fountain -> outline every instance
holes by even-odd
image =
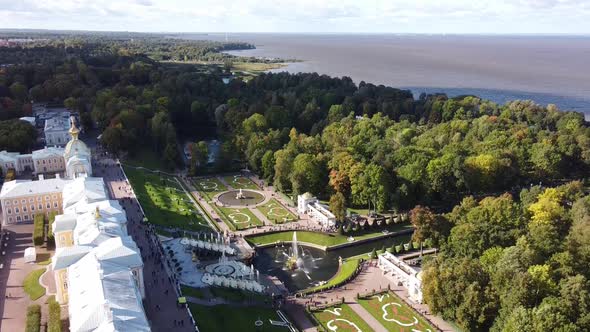
[[[239,200],[244,199],[246,198],[244,194],[243,193],[242,189],[240,188],[236,195],[236,199]]]
[[[292,242],[292,246],[290,254],[287,259],[286,263],[286,267],[291,270],[295,270],[301,267],[303,262],[301,258],[299,256],[299,250],[297,240],[296,232],[294,232],[293,235]]]

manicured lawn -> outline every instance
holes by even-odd
[[[181,285],[181,287],[182,295],[197,298],[206,298],[206,296],[203,288],[198,288]]]
[[[244,229],[255,227],[259,225],[263,225],[262,221],[255,216],[249,209],[245,208],[231,208],[215,206],[213,207],[220,212],[220,215],[226,223],[232,224],[235,228],[239,230]]]
[[[228,305],[204,306],[193,304],[189,304],[189,308],[195,320],[200,331],[213,332],[237,331],[242,332],[256,332],[260,331],[267,332],[288,332],[288,328],[277,326],[270,325],[269,319],[279,321],[280,319],[275,310],[271,309],[254,307],[250,306],[246,307],[233,307]],[[259,319],[264,323],[258,330],[254,323]]]
[[[313,312],[313,315],[327,331],[352,332],[356,332],[360,331],[364,332],[375,331],[369,327],[367,323],[359,316],[346,304],[341,304],[328,308]]]
[[[357,301],[389,331],[398,332],[413,330],[428,331],[426,330],[437,331],[431,326],[429,322],[411,308],[401,299],[392,292],[387,292],[364,299],[360,299]]]
[[[323,285],[310,288],[303,291],[303,293],[313,292],[322,290],[330,288],[330,287],[339,285],[352,276],[356,270],[360,265],[360,256],[355,258],[348,258],[344,260],[338,271],[327,283]]]
[[[212,200],[214,196],[220,193],[228,190],[226,186],[218,179],[214,177],[209,177],[205,178],[195,178],[191,179],[192,182],[202,196],[206,197],[208,201]]]
[[[348,235],[332,234],[301,231],[297,231],[297,238],[299,241],[306,242],[323,246],[331,246],[349,242],[348,241]],[[272,243],[283,241],[291,241],[293,236],[293,231],[288,231],[284,232],[280,232],[246,237],[248,241],[256,245]],[[383,235],[382,231],[380,229],[379,231],[367,232],[361,235],[353,235],[355,241],[371,238]],[[389,230],[391,231],[399,231],[412,228],[411,224],[399,224]]]
[[[181,187],[174,179],[164,175],[160,175],[146,171],[125,167],[125,171],[133,188],[135,193],[143,208],[150,223],[167,227],[191,230],[200,230],[209,229],[209,227],[204,219],[197,213],[197,209]]]
[[[260,188],[252,181],[248,178],[240,175],[235,175],[237,176],[225,176],[224,179],[228,185],[229,185],[235,189],[246,189],[259,190]]]
[[[228,301],[240,303],[249,300],[253,300],[263,303],[271,298],[265,295],[243,290],[232,289],[220,287],[197,288],[184,285],[181,285],[181,288],[183,296],[187,296],[204,299],[213,298],[222,298]]]
[[[276,224],[281,224],[283,223],[297,220],[297,217],[276,200],[273,198],[265,204],[256,208],[272,222]]]
[[[23,282],[23,286],[24,290],[29,296],[32,301],[36,300],[44,295],[45,295],[45,288],[39,284],[39,279],[46,269],[45,268],[41,269],[38,269],[30,272],[25,278]]]

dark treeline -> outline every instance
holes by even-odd
[[[238,50],[255,48],[252,44],[241,42],[220,42],[205,40],[187,40],[172,35],[168,36],[156,34],[132,33],[119,32],[95,34],[79,32],[55,32],[46,34],[32,31],[20,32],[14,32],[0,31],[0,40],[15,40],[13,47],[0,47],[0,64],[33,63],[55,61],[61,61],[66,57],[79,57],[121,55],[142,55],[158,61],[214,61],[219,62],[235,57],[220,52],[230,50]],[[251,57],[248,61],[261,61]]]

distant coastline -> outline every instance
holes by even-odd
[[[520,99],[530,99],[541,105],[555,104],[561,109],[585,113],[586,119],[590,121],[590,78],[583,75],[580,69],[585,67],[590,56],[590,38],[583,36],[515,36],[441,35],[437,36],[417,35],[311,35],[286,34],[231,34],[228,38],[232,41],[245,41],[255,45],[257,49],[228,52],[233,55],[269,58],[295,58],[299,61],[271,71],[276,72],[316,72],[333,76],[350,76],[357,84],[362,81],[411,90],[416,97],[423,92],[429,93],[442,92],[451,96],[471,94],[502,104],[509,100]],[[215,40],[221,36],[212,34],[206,38]]]

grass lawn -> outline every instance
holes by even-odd
[[[138,151],[133,155],[128,156],[127,160],[123,161],[123,165],[124,164],[136,167],[144,167],[153,170],[171,171],[160,156],[149,148],[145,147]]]
[[[226,223],[231,223],[235,228],[239,230],[244,229],[255,227],[259,225],[263,225],[262,221],[257,218],[249,209],[245,208],[234,208],[220,207],[215,205],[214,208],[220,212],[220,216],[223,218]]]
[[[324,246],[331,246],[346,243],[348,242],[348,235],[332,234],[301,231],[297,231],[297,237],[298,241],[306,242]],[[281,232],[251,236],[246,238],[248,241],[256,245],[272,243],[279,241],[291,241],[293,236],[293,231],[284,231],[286,232]],[[366,239],[383,235],[382,230],[369,232],[359,235],[353,235],[355,241]],[[401,224],[397,225],[393,228],[390,228],[390,231],[399,231],[412,228],[411,224]]]
[[[183,296],[188,296],[202,299],[215,298],[222,298],[228,301],[241,303],[246,300],[250,300],[257,301],[262,303],[270,299],[270,297],[265,295],[247,291],[245,290],[230,289],[221,287],[217,287],[197,288],[184,285],[181,285],[181,288]]]
[[[401,299],[391,292],[387,292],[364,299],[360,299],[357,301],[389,331],[396,332],[415,330],[427,331],[428,330],[435,331],[436,329],[430,325],[430,323],[410,307]]]
[[[271,309],[254,307],[250,306],[246,307],[233,307],[228,305],[204,306],[193,304],[189,304],[189,308],[195,320],[200,331],[215,332],[235,331],[246,332],[288,332],[288,328],[270,325],[269,319],[279,321],[280,319],[275,310]],[[254,322],[259,319],[263,322],[263,326],[257,329]]]
[[[312,313],[313,315],[327,331],[354,332],[360,331],[364,332],[375,331],[369,327],[367,323],[359,316],[346,304],[341,304],[328,308],[313,312]],[[356,329],[352,324],[356,325]],[[339,313],[339,315],[333,313]]]
[[[209,177],[207,178],[195,178],[191,179],[192,183],[203,197],[207,198],[208,201],[211,201],[215,195],[228,190],[226,186],[218,179],[214,177]]]
[[[235,189],[245,189],[260,190],[260,188],[252,181],[248,178],[240,175],[233,176],[229,175],[231,176],[226,176],[222,178],[226,181],[226,183]]]
[[[42,269],[33,270],[26,276],[23,282],[23,286],[24,290],[29,296],[32,301],[36,300],[43,296],[46,292],[44,287],[39,284],[39,279],[46,269],[42,267]]]
[[[276,200],[273,198],[265,204],[256,208],[272,222],[276,224],[281,224],[283,223],[297,220],[297,217]]]
[[[203,288],[197,288],[184,285],[181,285],[181,291],[183,296],[187,296],[201,299],[207,297]]]
[[[199,215],[195,206],[178,183],[174,179],[167,176],[136,169],[125,167],[125,171],[133,188],[135,193],[141,204],[145,212],[149,222],[157,225],[197,231],[200,230],[210,229],[206,221]]]
[[[322,290],[330,287],[339,285],[347,279],[353,275],[356,270],[360,265],[360,257],[353,258],[348,258],[344,260],[338,271],[327,283],[323,285],[310,288],[303,291],[303,293],[313,292]]]

